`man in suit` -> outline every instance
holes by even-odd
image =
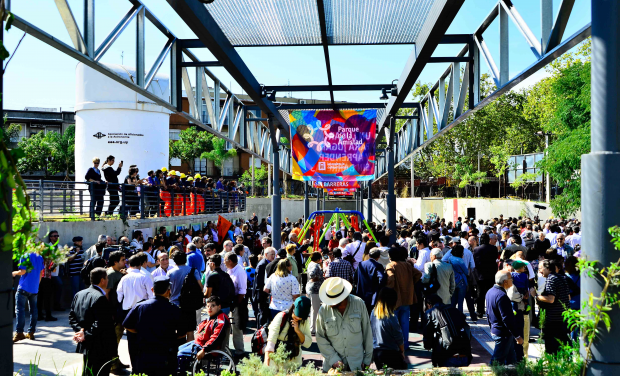
[[[377,261],[381,255],[381,250],[375,247],[369,251],[370,259],[360,263],[356,272],[355,277],[357,287],[357,291],[356,295],[364,300],[369,316],[374,306],[376,294],[379,290],[385,286],[387,282],[387,277],[383,265]]]
[[[69,315],[70,324],[75,332],[73,339],[77,344],[76,352],[84,354],[83,376],[105,375],[109,374],[112,364],[111,360],[117,357],[117,347],[113,314],[111,306],[106,296],[107,280],[107,270],[99,267],[93,269],[90,273],[91,286],[77,293],[74,297]]]
[[[496,240],[496,235],[483,233],[480,237],[480,246],[476,247],[473,252],[476,273],[478,281],[478,297],[476,305],[477,313],[477,317],[480,318],[485,314],[485,298],[488,291],[495,283],[495,275],[497,271],[497,260],[499,253],[495,244]]]
[[[271,319],[269,307],[269,295],[263,291],[266,281],[266,270],[268,265],[275,259],[276,251],[272,246],[265,249],[264,257],[258,264],[256,268],[256,276],[254,280],[254,300],[258,302],[259,314],[259,319],[258,326],[263,325]]]

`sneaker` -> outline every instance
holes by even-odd
[[[31,340],[35,340],[35,336],[34,333],[27,333],[25,337],[26,338]]]
[[[51,316],[47,316],[44,321],[48,322],[53,321],[57,321],[58,319],[58,318]]]
[[[26,339],[26,337],[23,332],[17,332],[13,338],[13,343],[17,342],[21,340]]]

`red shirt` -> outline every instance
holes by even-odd
[[[224,337],[226,333],[229,333],[230,321],[227,315],[220,311],[217,316],[213,316],[199,324],[195,341],[195,343],[199,345],[205,349],[205,351],[217,350],[221,349],[225,340],[229,339]]]

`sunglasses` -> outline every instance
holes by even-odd
[[[50,235],[50,237],[55,237],[56,238],[60,236],[58,235]]]

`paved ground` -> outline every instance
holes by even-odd
[[[38,373],[42,375],[62,375],[73,376],[81,374],[82,356],[75,353],[75,345],[72,341],[72,331],[68,322],[68,312],[54,312],[59,321],[53,322],[40,322],[37,326],[36,340],[23,340],[13,345],[14,357],[14,372],[20,372],[25,375],[29,373],[28,370],[31,363],[38,364]],[[490,353],[494,347],[486,320],[478,320],[477,324],[469,321],[475,340],[472,340],[472,351],[474,358],[471,366],[475,367],[488,364],[490,360]],[[423,348],[421,335],[416,333],[410,333],[410,346],[406,353],[410,364],[409,368],[431,368],[430,353]],[[317,366],[321,365],[320,355],[316,343],[313,343],[312,348],[302,353],[306,362],[315,362]],[[119,349],[121,361],[126,364],[130,364],[127,348],[127,341],[123,337]],[[248,326],[253,329],[248,329],[245,336],[245,345],[246,351],[250,352],[250,339],[255,327],[255,319],[251,318]],[[529,351],[530,357],[538,357],[540,353],[540,345],[532,344]],[[535,343],[538,334],[537,330],[533,329],[531,342]]]

